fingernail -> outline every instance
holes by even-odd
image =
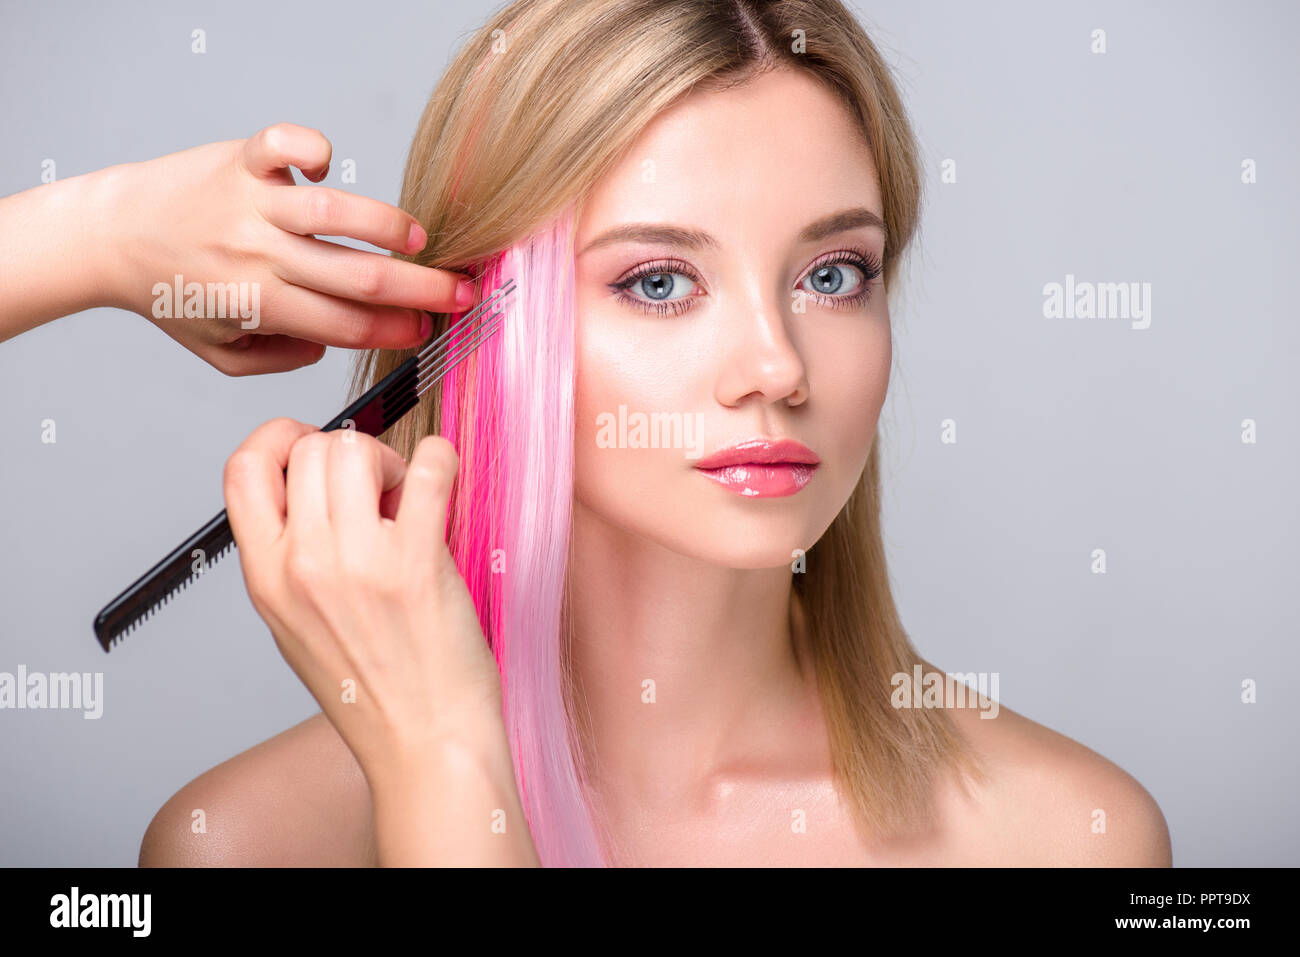
[[[406,247],[408,252],[413,253],[422,250],[426,244],[427,240],[426,234],[422,227],[417,223],[412,223],[409,233]]]
[[[463,279],[458,281],[456,292],[456,303],[459,309],[468,307],[474,303],[476,296],[474,290],[473,280]]]
[[[420,330],[419,334],[422,341],[426,339],[431,335],[433,322],[431,314],[422,311],[420,321]]]

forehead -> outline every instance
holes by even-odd
[[[867,143],[846,106],[811,75],[783,67],[726,90],[692,92],[658,115],[587,195],[578,226],[577,249],[608,227],[629,221],[663,221],[699,226],[725,241],[761,235],[792,235],[819,213],[856,205],[882,210],[875,166]]]

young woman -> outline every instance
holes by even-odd
[[[413,262],[477,275],[482,295],[515,278],[502,330],[382,442],[278,419],[257,430],[229,460],[225,495],[250,595],[286,658],[322,706],[321,713],[198,777],[164,805],[144,837],[141,864],[950,865],[1169,865],[1169,835],[1159,808],[1138,782],[1095,752],[991,702],[920,694],[943,676],[913,649],[893,605],[881,541],[878,421],[892,366],[888,291],[918,220],[921,176],[911,131],[885,63],[852,15],[836,1],[520,0],[499,12],[461,51],[433,94],[415,135],[400,203],[430,236]],[[357,389],[386,374],[412,350],[376,349],[358,366]],[[666,444],[618,423],[681,422]]]

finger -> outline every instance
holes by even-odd
[[[350,300],[452,313],[463,311],[477,299],[477,293],[462,304],[457,298],[458,282],[468,277],[449,271],[421,265],[378,253],[353,249],[325,241],[285,233],[288,243],[285,254],[276,258],[277,273],[288,282]]]
[[[286,486],[286,515],[285,528],[288,534],[304,542],[323,542],[329,533],[326,482],[326,467],[330,435],[317,430],[312,434],[303,435],[292,446],[287,467]]]
[[[327,470],[327,494],[329,519],[333,526],[344,534],[353,534],[379,526],[380,500],[383,493],[401,484],[406,471],[406,463],[395,450],[372,436],[349,429],[340,429],[330,433]]]
[[[310,180],[319,181],[327,173],[332,150],[329,140],[318,130],[287,123],[278,123],[261,130],[246,141],[241,156],[245,167],[256,176],[264,178],[291,166],[299,168]]]
[[[396,207],[371,198],[324,187],[300,187],[291,189],[277,188],[268,189],[260,209],[267,221],[289,232],[304,236],[322,235],[351,237],[399,253],[412,254],[421,251],[427,243],[427,234],[414,218]]]
[[[289,336],[326,345],[353,349],[368,348],[405,349],[422,345],[428,338],[433,325],[430,317],[427,331],[422,325],[427,317],[423,310],[355,302],[292,284],[286,284],[273,289],[274,304],[264,309],[264,328]]]
[[[431,435],[422,438],[412,457],[402,484],[402,493],[396,521],[399,533],[413,555],[433,557],[439,554],[439,546],[445,547],[447,510],[451,489],[459,467],[458,456],[451,442],[441,436]]]
[[[286,335],[249,333],[232,342],[198,351],[199,355],[224,374],[235,377],[289,371],[316,363],[324,356],[326,348],[323,344]]]
[[[318,430],[313,426],[286,418],[276,418],[258,427],[237,448],[227,461],[223,478],[223,489],[227,507],[227,516],[236,542],[245,557],[257,554],[278,539],[285,527],[286,505],[286,489],[284,471],[289,461],[291,448],[301,436]]]

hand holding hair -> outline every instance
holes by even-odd
[[[430,330],[425,312],[461,312],[474,301],[472,289],[458,300],[458,274],[318,239],[317,235],[350,237],[399,254],[414,255],[426,246],[426,233],[408,213],[378,200],[327,187],[295,185],[291,166],[315,183],[327,176],[333,148],[317,130],[280,122],[247,139],[213,143],[147,161],[124,164],[43,185],[0,200],[0,291],[6,306],[0,318],[0,341],[58,317],[102,305],[138,312],[219,371],[234,376],[291,370],[320,360],[326,346],[399,349],[420,345]]]
[[[447,505],[459,458],[450,442],[437,435],[422,439],[408,468],[396,451],[371,436],[349,430],[326,431],[283,417],[262,425],[230,456],[223,476],[227,508],[249,594],[283,654],[356,757],[371,787],[380,860],[385,864],[537,864],[537,858],[518,795],[502,711],[500,677],[468,591],[445,542]]]

